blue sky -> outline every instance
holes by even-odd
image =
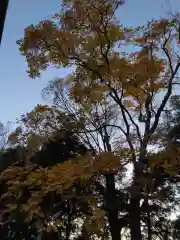
[[[2,43],[0,47],[0,121],[4,122],[13,121],[25,112],[30,111],[38,103],[44,103],[41,97],[41,91],[52,78],[59,76],[64,77],[68,72],[64,69],[54,70],[56,69],[50,69],[46,72],[38,79],[33,80],[29,78],[26,72],[27,68],[25,58],[20,55],[15,41],[24,36],[23,35],[24,28],[30,24],[34,23],[38,23],[38,21],[49,17],[60,10],[60,0],[10,0],[9,8],[7,12],[7,16],[5,26]],[[166,12],[170,10],[167,0],[127,0],[126,3],[118,13],[118,18],[125,24],[134,26],[135,25],[146,23],[147,20],[151,20],[153,16],[156,18],[165,15]],[[180,0],[171,0],[171,6],[173,11],[180,11]]]

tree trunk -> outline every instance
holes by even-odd
[[[45,232],[45,233],[41,235],[40,239],[43,240],[50,240],[48,239],[55,240],[59,240],[60,238],[59,237],[59,233],[57,232],[51,231],[53,232]]]
[[[131,240],[142,240],[141,229],[141,211],[140,207],[141,191],[141,185],[140,178],[142,171],[141,165],[141,161],[137,162],[136,162],[134,166],[134,181],[132,185],[131,195],[130,206],[129,217],[130,215],[130,226],[131,236]]]
[[[152,234],[151,221],[151,215],[149,211],[148,210],[147,216],[147,220],[148,234],[148,240],[152,240]]]
[[[164,240],[168,240],[169,238],[169,234],[168,230],[167,230],[164,235]]]
[[[130,224],[131,236],[131,240],[142,240],[141,231],[141,217],[140,210],[140,206],[139,202],[140,204],[139,198],[132,198],[130,204]]]
[[[118,213],[119,213],[117,205],[117,195],[115,187],[115,177],[114,173],[107,173],[105,174],[106,182],[105,197],[104,202],[105,200],[105,206],[107,213],[108,220],[110,228],[110,232],[111,234],[112,240],[121,240],[121,231],[120,222],[118,218]],[[103,139],[105,148],[109,152],[111,152],[111,145],[110,145],[108,133],[106,127],[104,127],[104,135]]]
[[[121,240],[121,235],[120,231],[121,231],[120,223],[118,217],[117,200],[115,186],[115,179],[114,174],[106,174],[106,186],[105,201],[105,205],[110,228],[110,232],[111,234],[112,240]]]
[[[68,217],[66,227],[66,240],[69,240],[72,226],[71,221],[72,214],[71,209],[71,203],[69,200],[67,203],[67,211]]]

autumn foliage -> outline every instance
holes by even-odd
[[[26,161],[22,166],[11,166],[3,171],[0,177],[1,181],[6,183],[6,189],[1,197],[3,204],[3,218],[22,212],[27,222],[33,220],[42,232],[51,231],[51,227],[58,232],[66,231],[66,236],[62,239],[70,239],[71,234],[76,239],[72,221],[81,217],[82,223],[81,234],[84,238],[78,239],[96,239],[96,237],[119,240],[129,231],[132,240],[153,239],[153,236],[159,237],[155,230],[155,216],[159,210],[164,211],[168,209],[161,204],[169,201],[164,186],[168,183],[170,187],[178,181],[179,173],[179,147],[164,144],[161,131],[165,110],[171,111],[170,101],[177,83],[180,65],[179,40],[179,14],[175,15],[168,19],[152,20],[145,25],[132,28],[123,26],[117,19],[117,11],[121,11],[122,1],[118,0],[63,0],[62,11],[49,20],[43,20],[39,24],[30,26],[25,29],[23,38],[17,41],[21,54],[25,56],[28,66],[28,73],[31,78],[40,77],[42,71],[48,71],[48,67],[65,68],[74,67],[72,73],[63,79],[59,78],[51,81],[43,91],[43,95],[51,100],[52,105],[38,105],[30,112],[21,116],[18,129],[9,136],[11,146],[19,146],[27,148]],[[67,139],[67,134],[74,136],[89,150],[84,154],[78,154],[52,166],[43,167],[32,163],[32,158],[50,141],[56,141],[60,138]],[[51,201],[60,202],[64,213],[70,212],[65,207],[67,203],[73,206],[85,205],[88,211],[82,210],[71,212],[71,218],[60,218],[55,225],[57,210],[50,211],[43,207],[46,198],[51,197]],[[54,220],[54,224],[48,225],[47,216]],[[67,226],[61,229],[60,224]]]

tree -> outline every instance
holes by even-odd
[[[29,148],[28,144],[26,147],[20,146],[13,149],[8,149],[1,155],[1,169],[7,171],[7,177],[5,176],[4,181],[1,181],[1,196],[7,193],[7,185],[6,180],[8,180],[8,170],[16,171],[16,169],[21,171],[21,179],[17,180],[15,177],[14,180],[19,181],[19,188],[17,192],[21,189],[20,201],[19,204],[23,204],[28,198],[29,194],[25,187],[23,187],[23,182],[32,170],[37,171],[41,168],[57,166],[55,165],[62,163],[70,158],[75,158],[76,155],[84,155],[88,150],[85,146],[78,141],[78,138],[67,132],[60,135],[54,133],[53,137],[41,145],[41,149],[35,152],[32,151],[30,155],[28,154]],[[75,185],[63,196],[54,192],[50,192],[41,202],[41,207],[45,216],[40,220],[45,222],[50,220],[55,221],[61,219],[59,224],[64,224],[62,225],[55,226],[59,233],[63,235],[66,231],[66,239],[68,239],[71,232],[75,230],[76,225],[73,221],[75,217],[80,216],[84,209],[88,210],[88,206],[85,201],[79,200],[76,196],[76,191],[83,196],[83,191],[87,191],[78,185]],[[9,207],[13,213],[9,220],[8,210],[3,217],[5,221],[1,228],[3,236],[16,239],[24,237],[26,239],[37,237],[38,233],[36,222],[32,218],[29,223],[26,223],[26,215],[16,207],[18,203],[13,204],[12,193],[5,198],[7,202],[9,196]],[[48,234],[53,238],[57,237],[57,233]],[[30,161],[26,162],[27,157]],[[2,200],[1,204],[3,205],[4,201]],[[50,201],[52,205],[48,205]],[[29,164],[29,167],[26,165]]]
[[[30,151],[32,153],[39,148],[43,141],[47,142],[47,136],[52,135],[52,139],[54,142],[55,136],[63,140],[61,147],[58,147],[58,152],[61,152],[62,147],[64,152],[64,143],[68,151],[73,147],[67,148],[71,142],[71,138],[66,142],[64,138],[64,132],[66,133],[65,136],[71,136],[72,134],[70,131],[68,135],[68,131],[71,129],[67,125],[67,121],[62,121],[66,117],[67,120],[68,116],[62,113],[58,112],[59,115],[56,122],[54,118],[49,119],[50,115],[49,111],[54,115],[53,110],[44,106],[39,106],[29,114],[22,116],[22,124],[21,128],[18,127],[16,131],[10,137],[11,143],[18,142],[23,144],[25,143],[27,147]],[[110,167],[108,163],[112,159],[106,158],[105,161],[107,162],[98,162],[97,158],[97,164],[94,164],[94,168],[89,161],[89,158],[84,161],[80,160],[79,165],[77,164],[73,166],[70,162],[61,169],[61,166],[55,166],[53,170],[58,171],[58,177],[60,176],[62,177],[65,171],[70,173],[70,175],[66,175],[68,179],[64,178],[67,181],[60,184],[64,186],[66,182],[68,188],[73,184],[70,177],[72,173],[76,176],[75,180],[79,180],[79,171],[83,173],[85,167],[86,167],[85,171],[85,175],[82,174],[82,178],[83,182],[90,177],[88,181],[92,182],[90,192],[94,189],[93,184],[94,184],[91,177],[95,176],[94,180],[97,178],[96,175],[98,171],[104,171],[111,168],[114,168],[115,163],[117,167],[117,161],[119,157],[117,155],[116,160]],[[52,147],[56,146],[52,141],[52,143],[48,141],[48,143],[44,143],[44,147],[42,147],[42,153],[44,149],[44,154],[36,154],[34,159],[32,156],[32,161],[36,160],[37,155],[38,161],[42,159],[46,164],[46,159],[49,161],[48,156],[52,158],[55,151],[51,151],[47,154],[46,150],[46,146],[53,146]],[[97,195],[100,187],[101,191],[101,194],[103,194],[103,185],[95,183],[95,187],[96,191],[92,194],[95,196]],[[75,146],[79,149],[74,149],[74,152],[81,148],[84,153],[85,149],[81,143]],[[51,182],[48,187],[52,192],[52,187]],[[71,118],[70,126],[75,123]],[[100,159],[104,156],[101,154],[98,158]],[[59,187],[62,188],[62,186],[57,185],[57,192]],[[64,156],[63,159],[68,159],[68,156]],[[29,142],[29,136],[32,136],[31,140]],[[54,178],[54,174],[49,174]],[[90,198],[94,197],[90,193]],[[77,139],[76,135],[74,135],[74,138]],[[40,137],[41,141],[37,141]],[[66,167],[71,168],[66,170]],[[60,118],[61,115],[64,118]],[[46,118],[48,116],[48,121]],[[89,162],[90,166],[88,168]],[[73,170],[74,166],[76,168]],[[94,211],[98,213],[97,210]],[[94,154],[94,151],[91,152]],[[77,123],[75,126],[77,127]],[[87,220],[86,225],[87,227]],[[65,124],[65,128],[64,125],[62,125]],[[23,131],[20,130],[23,129]],[[58,142],[58,145],[60,146]],[[7,180],[7,174],[6,177]],[[87,173],[87,178],[86,176]],[[38,201],[37,204],[38,206]],[[82,206],[82,201],[81,204]]]
[[[81,161],[76,164],[69,162],[48,170],[48,176],[46,194],[53,186],[53,182],[57,182],[56,189],[66,189],[74,182],[92,178],[96,175],[102,175],[105,179],[105,192],[103,200],[105,212],[108,219],[109,227],[112,239],[117,240],[121,239],[117,192],[115,176],[117,172],[130,162],[134,168],[129,189],[130,202],[128,210],[129,216],[129,225],[131,232],[131,240],[142,239],[141,223],[142,215],[141,200],[145,201],[144,192],[148,185],[144,178],[146,172],[148,176],[149,168],[148,164],[149,160],[156,165],[160,158],[167,168],[166,160],[172,161],[172,152],[164,151],[154,155],[152,147],[158,148],[161,138],[157,131],[162,121],[162,114],[168,103],[173,91],[174,82],[177,78],[180,65],[179,45],[179,18],[178,14],[169,19],[163,19],[151,21],[145,26],[139,26],[134,29],[125,27],[119,24],[116,17],[116,10],[122,5],[121,1],[115,0],[111,1],[105,0],[94,1],[66,0],[63,4],[62,12],[50,20],[42,21],[37,25],[32,25],[26,28],[24,37],[18,41],[21,53],[27,58],[29,76],[33,78],[37,77],[52,64],[56,67],[66,67],[75,66],[74,72],[65,79],[64,85],[69,99],[71,99],[76,109],[71,111],[72,115],[72,132],[84,135],[92,133],[99,135],[97,140],[101,139],[101,143],[93,155],[89,155]],[[103,121],[105,116],[101,110],[106,109],[106,105],[110,109],[115,108],[117,113],[116,118],[116,124],[111,124]],[[108,127],[113,128],[116,133],[118,145],[114,146],[107,132]],[[121,51],[121,46],[135,46],[137,50],[130,53]],[[44,176],[44,170],[35,175],[37,179]],[[64,168],[69,173],[68,179],[63,174]],[[63,181],[57,176],[57,172],[63,176]],[[81,122],[83,116],[83,125],[76,124]],[[162,101],[157,102],[158,96]],[[90,121],[93,116],[95,121]],[[90,142],[92,146],[92,137]]]

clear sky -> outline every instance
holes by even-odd
[[[25,112],[30,111],[38,103],[44,103],[41,97],[41,91],[52,78],[59,76],[64,76],[67,74],[67,70],[63,69],[58,70],[52,69],[49,70],[42,75],[40,79],[33,80],[29,78],[26,72],[27,68],[25,58],[20,55],[15,41],[24,36],[23,35],[24,28],[30,24],[34,23],[38,23],[38,21],[49,17],[60,10],[60,0],[10,0],[9,8],[7,14],[2,43],[0,47],[0,121],[4,122],[13,121]],[[132,25],[132,26],[145,23],[153,17],[163,16],[170,8],[166,0],[127,0],[126,3],[118,13],[118,18],[125,24]],[[171,0],[171,6],[174,11],[180,11],[180,0]]]

